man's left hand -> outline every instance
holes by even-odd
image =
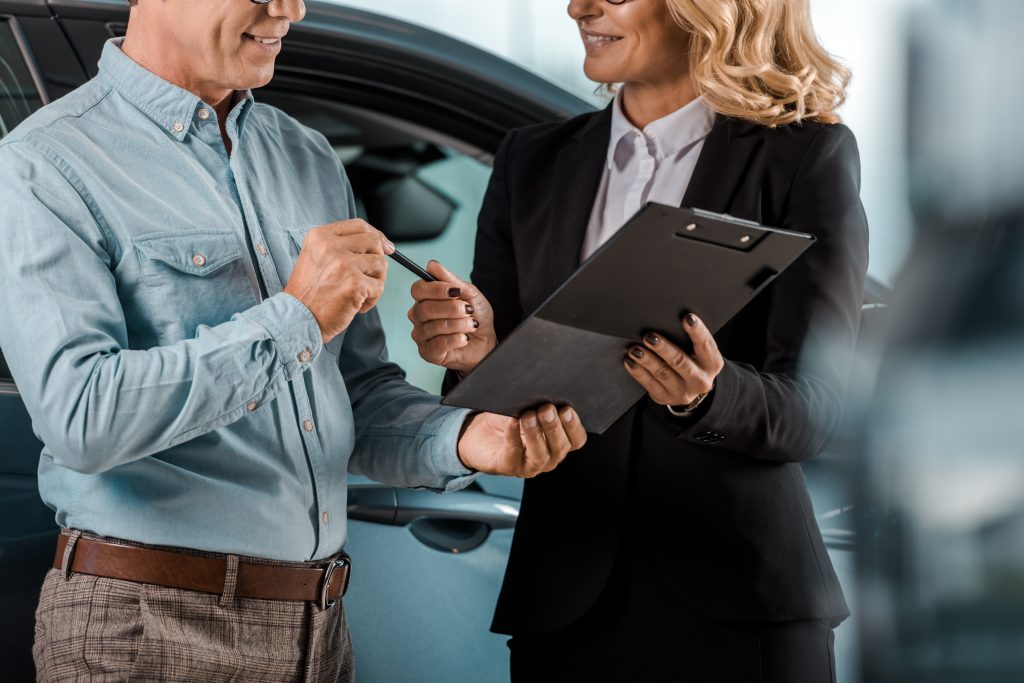
[[[483,473],[529,478],[554,470],[564,459],[568,453],[582,447],[588,437],[575,411],[568,407],[556,409],[554,405],[548,404],[535,411],[527,411],[519,419],[490,413],[473,415],[458,442],[458,456],[465,466]]]

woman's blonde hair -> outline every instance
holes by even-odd
[[[722,114],[773,127],[807,119],[824,123],[836,123],[840,120],[835,111],[845,100],[851,73],[822,47],[813,31],[808,0],[665,0],[671,15],[691,36],[690,72],[697,91],[714,110]]]

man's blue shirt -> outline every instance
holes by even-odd
[[[456,456],[456,443],[467,412],[440,406],[437,398],[406,384],[402,370],[387,361],[384,337],[376,311],[358,316],[344,334],[324,345],[315,319],[304,305],[283,291],[309,228],[356,216],[353,195],[341,164],[324,137],[241,92],[225,124],[233,145],[229,158],[212,107],[133,62],[113,40],[105,46],[97,78],[30,117],[0,143],[0,343],[43,444],[39,470],[40,492],[61,526],[148,543],[289,560],[321,559],[337,552],[346,540],[347,470],[398,485],[453,491],[472,480]]]

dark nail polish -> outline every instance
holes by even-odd
[[[631,368],[635,368],[637,364],[635,363],[637,362],[630,357],[628,355],[625,359],[626,364]]]
[[[469,315],[473,314],[475,309],[471,305],[467,304],[465,306],[465,311],[467,315]]]
[[[461,288],[452,288],[449,289],[447,293],[450,298],[458,298],[461,294]]]
[[[645,354],[643,349],[639,347],[634,347],[629,351],[634,357],[639,359],[643,358]]]
[[[648,344],[654,346],[658,345],[661,341],[660,337],[656,334],[652,333],[647,335],[645,339]]]
[[[480,325],[479,321],[473,319],[472,322],[474,329],[478,329]]]
[[[465,334],[465,336],[467,343],[471,342],[471,338],[469,334]]]
[[[686,316],[686,320],[687,324],[693,327],[697,326],[698,320],[695,315],[691,313]]]

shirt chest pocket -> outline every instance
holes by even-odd
[[[153,322],[161,331],[160,337],[166,341],[193,337],[199,325],[215,325],[227,321],[235,314],[256,305],[259,299],[256,287],[245,265],[243,247],[233,233],[201,232],[186,234],[175,233],[136,238],[133,242],[139,259],[144,293]]]

